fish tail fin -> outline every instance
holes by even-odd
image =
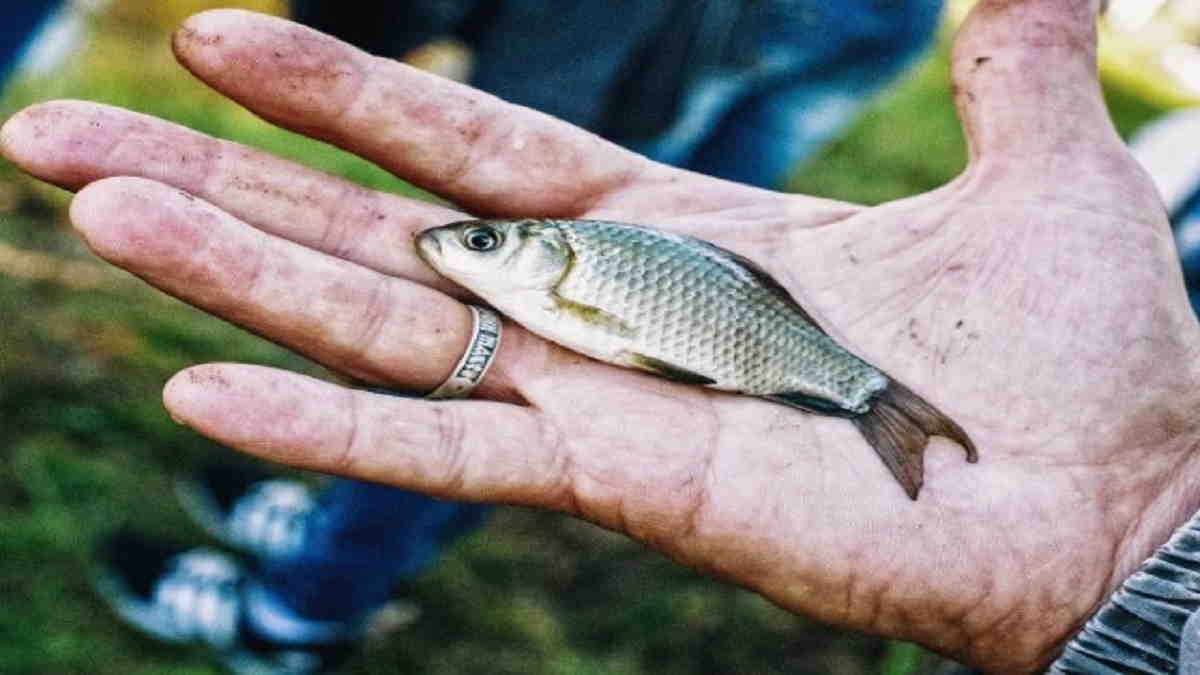
[[[906,387],[892,379],[884,390],[875,397],[868,412],[853,418],[853,422],[901,485],[911,499],[916,500],[923,482],[923,457],[929,436],[943,436],[963,446],[968,462],[976,462],[978,458],[977,449],[967,434],[958,424]]]

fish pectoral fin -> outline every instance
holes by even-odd
[[[625,352],[620,359],[621,364],[674,381],[687,384],[698,385],[714,385],[716,381],[708,377],[659,359],[634,352]]]
[[[607,331],[622,336],[631,336],[634,331],[623,319],[600,308],[571,300],[554,293],[552,297],[558,310],[568,314],[586,323],[602,328]]]

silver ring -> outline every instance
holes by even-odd
[[[468,396],[481,381],[491,364],[499,348],[502,331],[500,317],[490,309],[467,304],[473,315],[473,326],[471,338],[462,357],[446,381],[424,398],[432,400],[460,398]]]

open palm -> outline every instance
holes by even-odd
[[[873,208],[751,189],[655,164],[553,119],[348,47],[297,25],[245,12],[219,11],[194,16],[176,37],[178,56],[199,77],[269,120],[343,146],[460,205],[463,211],[374,192],[258,152],[130,112],[82,102],[43,103],[13,117],[0,135],[5,155],[37,177],[77,190],[71,218],[96,253],[167,291],[374,385],[425,392],[442,382],[465,348],[470,324],[466,293],[434,275],[413,253],[413,233],[471,215],[601,217],[703,236],[758,262],[790,289],[840,342],[897,377],[964,426],[980,448],[980,464],[966,465],[960,448],[940,438],[931,442],[921,500],[911,503],[851,425],[748,398],[679,385],[590,361],[509,325],[496,364],[472,401],[435,402],[374,395],[266,368],[218,363],[189,369],[168,383],[164,398],[175,417],[221,442],[270,459],[407,487],[450,498],[530,504],[567,511],[643,540],[682,562],[748,586],[786,607],[842,626],[915,640],[985,668],[1015,672],[1042,666],[1092,609],[1200,503],[1187,489],[1197,474],[1198,327],[1189,310],[1159,198],[1112,131],[1096,84],[1091,0],[983,1],[960,35],[954,60],[958,97],[974,157],[962,177],[931,193]]]

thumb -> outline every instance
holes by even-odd
[[[1096,64],[1096,21],[1100,0],[980,0],[959,32],[954,49],[953,64],[956,99],[967,136],[973,169],[987,168],[1023,174],[1071,169],[1065,164],[1086,156],[1108,153],[1122,145],[1109,118],[1099,85]]]

